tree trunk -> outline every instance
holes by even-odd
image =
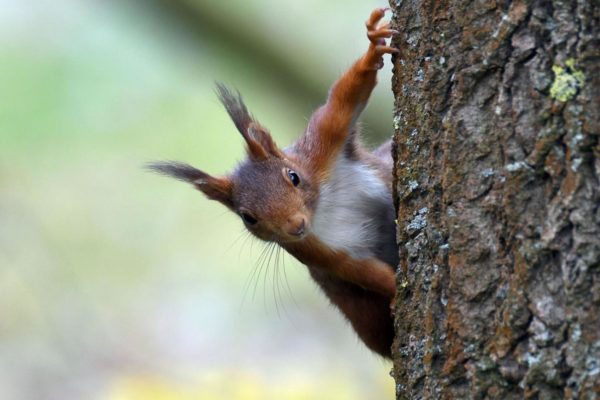
[[[539,398],[600,398],[600,43],[600,6],[597,0],[563,1],[505,1],[483,0],[409,1],[394,0],[394,27],[401,32],[395,40],[402,53],[395,59],[395,201],[398,208],[397,228],[400,257],[393,356],[398,399]]]

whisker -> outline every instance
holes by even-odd
[[[247,234],[250,232],[245,229],[243,229],[240,233],[234,240],[227,249],[223,251],[222,256],[230,251],[239,241],[239,240]]]
[[[242,299],[241,306],[242,308],[248,293],[250,286],[252,286],[252,282],[254,281],[252,299],[254,302],[257,287],[260,277],[262,270],[262,265],[261,261],[267,250],[269,246],[265,246],[262,250],[258,258],[253,265],[249,274]],[[251,247],[254,242],[255,241],[251,241]]]
[[[240,305],[240,310],[243,308],[251,286],[253,286],[252,293],[252,301],[255,300],[259,282],[262,274],[263,288],[263,303],[266,310],[267,304],[266,300],[267,281],[271,268],[273,264],[273,270],[271,278],[272,294],[277,314],[280,318],[284,313],[291,321],[292,319],[285,306],[283,291],[282,287],[285,286],[287,292],[294,303],[298,306],[290,285],[285,262],[285,250],[275,242],[268,242],[261,250],[250,271],[247,276]],[[236,238],[236,243],[246,233],[242,246],[246,244],[249,239],[254,239],[250,232],[246,230]],[[254,241],[255,240],[251,240],[251,252]],[[280,269],[283,268],[283,273]]]
[[[265,305],[265,310],[266,308],[266,294],[267,280],[270,269],[271,260],[276,244],[272,241],[269,247],[269,252],[268,257],[266,261],[266,271],[264,279],[263,296],[264,303]],[[279,310],[276,297],[275,298],[274,286],[272,285],[273,292],[273,296],[277,313],[279,316]],[[273,273],[273,277],[274,279],[274,275]]]
[[[299,307],[290,285],[289,282],[288,274],[287,273],[285,259],[286,253],[284,252],[282,256],[283,272],[285,285],[290,296],[292,300],[297,307]]]
[[[280,272],[281,254],[282,248],[279,246],[277,246],[275,257],[275,267],[276,283],[277,291],[280,303],[282,307],[284,314],[291,320],[290,316],[287,311],[283,297],[281,286],[281,270]]]
[[[252,283],[258,272],[257,263],[256,261],[249,270],[244,287],[244,291],[241,302],[240,306],[240,310],[242,308],[245,302],[250,286],[252,286]],[[241,253],[241,251],[239,255],[240,257]]]
[[[258,261],[257,261],[259,273],[255,282],[252,299],[254,301],[259,280],[263,270],[265,266],[266,256],[271,245],[266,245],[261,252]],[[263,280],[263,300],[265,296],[266,278],[268,272],[268,268],[267,268],[264,275]],[[266,307],[266,302],[265,305]]]
[[[249,231],[246,231],[246,234],[244,238],[242,244],[241,242],[240,248],[238,252],[238,263],[242,262],[241,261],[241,256],[243,248],[244,248],[250,239],[251,242],[255,239]]]
[[[284,314],[287,314],[285,308],[285,302],[281,293],[280,277],[279,262],[279,258],[281,246],[277,245],[276,244],[274,254],[274,278],[273,276],[274,284],[274,296],[276,294],[280,307]]]
[[[273,294],[274,298],[278,298],[278,299],[283,309],[283,300],[281,296],[280,297],[279,282],[278,257],[279,253],[279,247],[278,245],[275,249],[274,259],[273,278]]]

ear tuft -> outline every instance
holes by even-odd
[[[277,147],[270,135],[267,129],[261,126],[250,114],[247,109],[239,92],[234,93],[221,83],[216,83],[216,91],[218,96],[234,123],[237,129],[243,137],[247,145],[248,154],[250,158],[257,161],[261,161],[266,159],[270,156],[281,157],[281,152]]]
[[[232,193],[233,183],[229,177],[214,177],[187,164],[173,161],[168,161],[164,162],[152,162],[144,166],[151,171],[177,179],[194,185],[196,189],[204,193],[209,199],[218,201],[233,210],[233,204]]]
[[[244,103],[240,93],[236,91],[235,94],[227,88],[224,84],[217,82],[216,85],[216,91],[220,101],[224,106],[234,123],[239,132],[244,136],[245,136],[249,125],[253,120]]]
[[[207,174],[195,168],[188,164],[174,161],[162,161],[160,162],[153,162],[145,164],[145,168],[153,172],[174,178],[184,182],[193,183],[197,180],[205,179],[209,176]]]
[[[257,123],[253,121],[250,125],[248,129],[249,134],[252,139],[260,144],[261,147],[270,155],[274,157],[280,158],[284,158],[283,153],[279,149],[268,131],[263,127]]]

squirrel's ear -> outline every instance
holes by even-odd
[[[284,154],[282,152],[277,146],[267,129],[266,129],[256,122],[253,122],[249,125],[248,130],[249,136],[261,145],[262,148],[270,155],[279,158],[284,158]]]
[[[257,122],[250,114],[247,109],[239,92],[233,94],[227,87],[217,82],[216,87],[218,96],[234,123],[236,127],[243,137],[247,145],[248,156],[252,159],[258,161],[265,160],[270,156],[274,156],[279,158],[283,157],[282,152],[277,147],[268,131]]]
[[[217,177],[207,176],[207,178],[200,178],[194,181],[193,183],[196,188],[204,193],[209,199],[218,201],[230,209],[233,209],[232,192],[233,185],[231,179],[227,177]]]
[[[196,188],[205,194],[209,199],[218,201],[233,210],[232,190],[233,186],[231,179],[227,177],[214,177],[187,164],[178,162],[169,161],[167,162],[153,162],[145,166],[152,171],[186,182],[193,184]]]

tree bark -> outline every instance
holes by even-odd
[[[400,258],[395,316],[394,369],[398,399],[537,398],[600,398],[600,27],[600,6],[597,0],[561,1],[501,1],[487,0],[405,1],[392,1],[394,27],[401,32],[394,41],[402,53],[394,60],[395,124],[395,200],[398,211],[397,228]]]

